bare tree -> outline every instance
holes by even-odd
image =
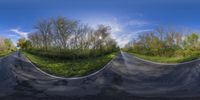
[[[86,24],[82,24],[75,20],[65,19],[67,18],[62,17],[58,17],[58,18],[46,21],[47,20],[41,21],[36,25],[37,32],[30,33],[28,37],[32,44],[34,48],[42,49],[43,47],[46,50],[51,47],[51,49],[60,51],[60,53],[64,51],[71,51],[75,52],[75,50],[77,55],[79,54],[78,53],[83,55],[84,54],[90,54],[93,52],[98,52],[99,54],[108,52],[112,52],[117,47],[116,42],[111,36],[111,31],[110,33],[111,28],[109,26],[99,25],[96,30],[90,27]]]
[[[55,37],[53,38],[56,38],[55,43],[59,43],[59,46],[60,44],[62,49],[66,49],[67,47],[67,43],[68,45],[70,35],[74,33],[76,30],[78,22],[73,20],[65,19],[64,17],[60,17],[56,19],[53,21],[54,25],[53,23],[54,27],[54,35]]]
[[[43,47],[44,45],[45,50],[47,50],[49,45],[50,45],[52,40],[51,35],[52,37],[51,25],[52,25],[51,21],[44,20],[42,21],[41,21],[35,25],[35,27],[38,31],[39,34],[41,34],[42,42],[41,40]]]

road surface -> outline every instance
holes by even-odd
[[[6,57],[0,59],[0,100],[169,100],[186,100],[190,99],[195,100],[200,100],[200,60],[196,60],[191,62],[179,64],[158,64],[145,61],[137,58],[124,52],[122,52],[99,72],[84,78],[56,78],[48,75],[44,73],[39,70],[33,65],[23,56],[18,54],[18,51]]]

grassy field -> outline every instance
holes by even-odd
[[[183,57],[185,56],[175,57],[167,57],[153,56],[149,56],[133,53],[128,53],[131,54],[137,57],[147,60],[155,62],[164,63],[180,63],[189,61],[194,60],[199,58],[199,55],[193,55],[187,56]]]
[[[105,55],[106,56],[102,56],[95,58],[80,59],[72,60],[65,60],[49,58],[44,57],[40,56],[36,55],[38,56],[25,52],[23,52],[24,55],[29,58],[32,62],[33,63],[42,70],[50,74],[58,76],[71,77],[75,77],[87,75],[92,73],[100,69],[106,65],[109,61],[115,57],[117,53],[113,53]]]

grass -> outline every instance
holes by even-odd
[[[180,63],[194,60],[199,58],[199,55],[192,55],[186,56],[172,57],[167,57],[153,56],[149,56],[133,53],[128,52],[131,54],[137,57],[147,60],[155,62],[164,63]]]
[[[95,58],[79,59],[73,60],[61,59],[57,59],[49,58],[42,56],[34,55],[27,52],[23,52],[24,55],[29,58],[32,62],[33,63],[42,70],[50,74],[58,76],[71,77],[75,77],[84,76],[92,73],[100,69],[105,66],[108,62],[116,56],[116,53],[111,53],[104,56],[102,56]]]
[[[8,52],[3,51],[5,52],[0,52],[0,57],[3,57],[11,53],[11,52],[6,51]]]

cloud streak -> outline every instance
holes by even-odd
[[[149,24],[147,21],[141,20],[139,20],[133,19],[129,21],[125,24],[128,26],[133,26],[140,27],[145,26]]]
[[[94,28],[98,25],[101,24],[106,25],[111,27],[111,35],[113,39],[115,39],[118,45],[118,46],[123,47],[130,41],[137,37],[139,33],[148,32],[146,31],[151,31],[153,30],[149,27],[145,27],[150,25],[150,23],[148,21],[139,19],[119,19],[115,17],[111,16],[112,17],[97,18],[99,17],[91,18],[85,22],[88,23],[90,25],[92,25],[90,26]],[[152,26],[152,23],[151,24]]]
[[[18,29],[10,29],[9,31],[13,32],[21,36],[22,37],[27,38],[29,32],[25,32],[21,31]]]
[[[127,34],[119,33],[112,33],[113,38],[114,38],[120,47],[124,47],[127,43],[136,38],[139,33],[148,32],[148,31],[152,31],[152,29],[142,29],[144,30],[139,30],[131,32],[125,33]]]

